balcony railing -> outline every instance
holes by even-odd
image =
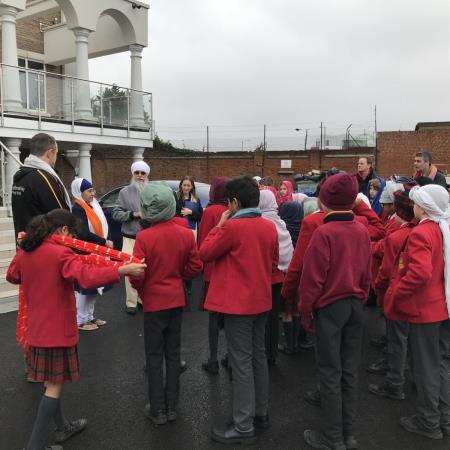
[[[145,131],[150,133],[150,139],[153,139],[152,93],[146,92],[104,83],[96,82],[56,73],[0,64],[0,97],[1,125],[5,127],[5,117],[12,116],[33,118],[38,121],[40,130],[42,121],[67,123],[72,125],[72,132],[76,125],[99,126],[101,135],[108,128],[118,128],[127,130],[127,136],[133,131]]]

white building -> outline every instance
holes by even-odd
[[[142,50],[148,43],[148,4],[135,0],[0,0],[1,53],[0,76],[0,152],[2,206],[0,210],[0,314],[17,308],[17,287],[8,284],[5,279],[5,272],[16,249],[12,220],[10,214],[12,178],[26,154],[30,138],[38,132],[46,132],[57,139],[61,156],[56,166],[67,185],[75,173],[92,180],[91,162],[95,163],[95,158],[103,158],[103,177],[110,185],[118,184],[113,170],[107,160],[106,152],[119,152],[130,161],[142,159],[145,148],[152,148],[152,95],[142,91]],[[100,80],[91,81],[88,58],[129,51],[131,68],[118,68],[118,70],[130,70],[130,87],[108,86]]]

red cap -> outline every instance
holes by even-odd
[[[340,173],[327,178],[320,189],[319,198],[323,205],[332,210],[351,210],[354,206],[355,201],[358,193],[358,183],[356,177],[352,175],[344,173]]]

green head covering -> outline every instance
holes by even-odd
[[[157,181],[147,183],[140,195],[141,201],[141,210],[144,216],[144,219],[152,223],[157,222],[168,221],[175,215],[176,209],[176,203],[173,192],[167,183],[158,181]]]

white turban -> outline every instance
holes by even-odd
[[[147,176],[148,175],[150,174],[150,166],[146,163],[143,161],[135,161],[131,166],[131,171],[133,175],[136,171],[138,171],[145,172]]]
[[[429,219],[439,224],[443,237],[444,276],[445,282],[445,293],[448,312],[450,318],[450,228],[450,215],[449,194],[446,189],[439,185],[432,184],[421,187],[416,186],[412,188],[409,194],[410,199],[417,205],[424,210]]]
[[[381,204],[390,204],[394,203],[394,192],[398,191],[399,190],[403,191],[404,190],[404,186],[400,183],[396,183],[396,182],[392,180],[388,180],[381,194],[379,202]]]

